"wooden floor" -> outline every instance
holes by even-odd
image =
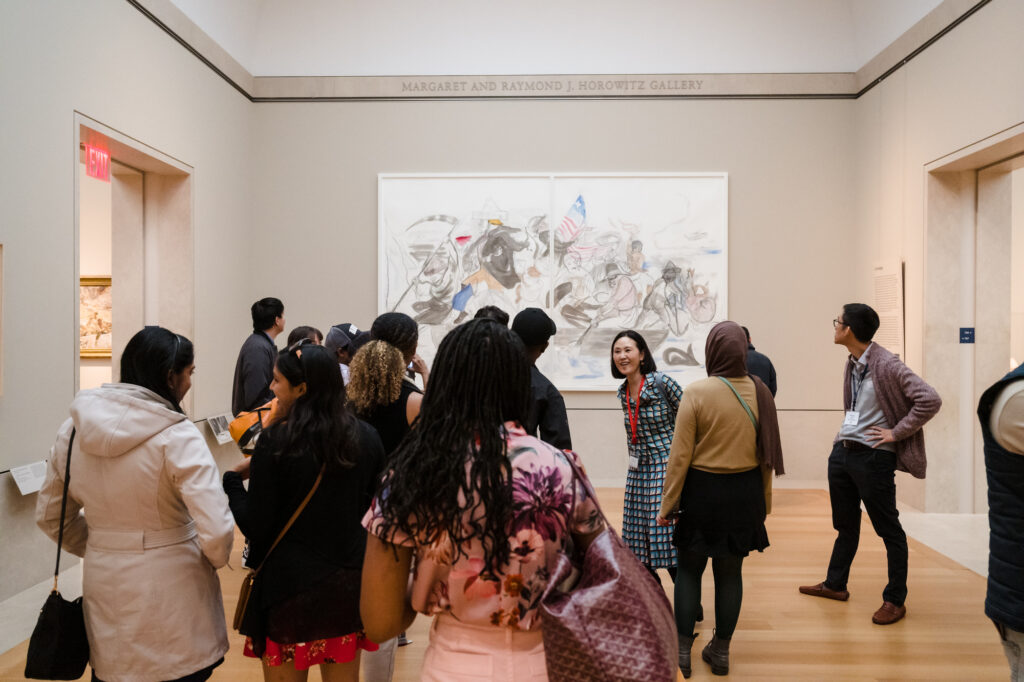
[[[772,546],[762,554],[751,555],[744,566],[744,604],[732,645],[730,678],[750,680],[1007,680],[1009,670],[994,629],[983,613],[985,579],[911,539],[908,614],[902,622],[886,627],[871,624],[871,615],[880,604],[886,573],[884,547],[864,518],[861,546],[851,576],[849,602],[843,603],[799,595],[797,586],[822,580],[833,540],[827,492],[815,490],[776,490],[773,511],[767,526]],[[429,620],[420,616],[408,633],[414,643],[398,650],[396,682],[416,681],[428,638]],[[241,637],[231,634],[231,651],[212,679],[217,681],[260,680],[260,665],[241,656]],[[0,680],[21,680],[27,643],[0,656]],[[709,566],[704,583],[704,602],[708,618],[698,626],[697,654],[713,631],[713,591]],[[242,571],[221,569],[226,612],[232,614]],[[622,489],[601,489],[600,498],[613,523],[621,523]],[[692,680],[715,678],[697,655]],[[239,566],[241,542],[237,542],[231,565]],[[670,581],[663,572],[663,581],[671,599]],[[309,679],[320,680],[315,670]]]

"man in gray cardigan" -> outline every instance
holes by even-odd
[[[872,622],[882,625],[894,624],[906,615],[908,547],[905,534],[899,521],[895,493],[895,470],[905,471],[917,478],[925,478],[926,461],[922,426],[938,412],[942,402],[937,392],[891,353],[871,340],[880,325],[877,313],[866,304],[852,303],[844,306],[841,314],[834,321],[834,344],[846,346],[850,353],[844,373],[844,420],[835,440],[828,464],[828,476],[833,525],[838,532],[825,580],[820,584],[799,587],[800,593],[842,601],[848,600],[847,583],[851,565],[859,544],[862,501],[875,531],[883,540],[887,552],[888,583],[883,592],[883,604],[873,615]]]

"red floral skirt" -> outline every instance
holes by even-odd
[[[358,650],[374,651],[378,650],[378,645],[367,639],[360,632],[346,635],[294,644],[280,644],[267,637],[265,650],[262,660],[266,665],[273,667],[280,666],[286,663],[293,663],[295,669],[301,671],[323,663],[347,663],[354,659]],[[243,653],[246,657],[259,658],[253,650],[251,638],[246,637]]]

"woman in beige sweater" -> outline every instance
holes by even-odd
[[[685,677],[691,676],[690,652],[703,572],[711,557],[715,583],[715,635],[702,652],[702,658],[711,665],[713,674],[727,675],[729,644],[738,619],[742,597],[742,562],[751,550],[762,551],[769,544],[764,522],[771,503],[771,472],[784,473],[775,406],[769,389],[757,378],[746,374],[746,336],[738,324],[724,321],[713,328],[706,343],[706,366],[709,376],[688,386],[680,402],[657,523],[669,526],[671,517],[678,517],[673,539],[679,554],[679,571],[675,587],[675,606],[680,648],[680,667]]]

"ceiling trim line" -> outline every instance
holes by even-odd
[[[794,92],[781,83],[780,92],[729,92],[699,93],[679,92],[660,94],[560,94],[543,95],[525,94],[459,95],[440,94],[424,95],[359,94],[341,95],[334,93],[321,95],[289,94],[259,95],[260,90],[274,90],[272,83],[285,79],[314,86],[300,89],[328,91],[337,83],[364,80],[385,81],[404,78],[427,80],[462,79],[500,79],[613,78],[624,79],[637,78],[632,74],[595,75],[587,74],[574,75],[498,76],[363,76],[293,77],[253,76],[221,49],[231,68],[246,78],[248,89],[206,56],[156,13],[163,0],[126,0],[136,9],[249,101],[253,103],[310,103],[424,101],[526,101],[675,100],[813,100],[819,99],[856,100],[890,77],[914,58],[992,1],[980,0],[954,19],[861,89],[856,89],[858,77],[874,65],[870,63],[855,73],[829,74],[703,74],[713,78],[731,77],[762,78],[783,76],[790,79],[804,77],[821,90],[813,92]],[[175,11],[172,22],[197,31],[205,41],[210,39],[188,17]],[[846,86],[837,82],[837,88],[821,87],[820,80],[831,77],[835,79],[849,79],[854,87],[847,91],[835,91]],[[664,74],[653,77],[675,79],[691,79],[702,74]],[[963,1],[948,0],[947,13]],[[210,41],[209,49],[220,48],[214,41]]]
[[[872,81],[856,93],[856,98],[859,98],[896,72],[929,47],[992,1],[990,0],[981,0],[911,52],[905,57]]]
[[[249,92],[187,41],[173,29],[143,5],[140,0],[127,0],[128,3],[134,7],[168,35],[224,80],[252,103],[255,99]]]

